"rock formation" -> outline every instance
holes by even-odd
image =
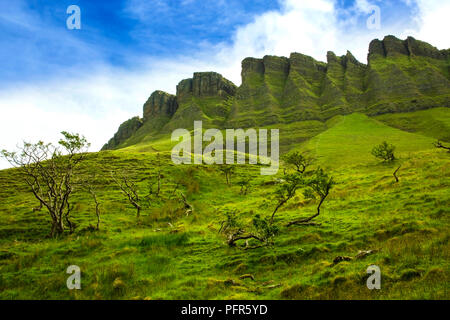
[[[218,73],[212,72],[202,72],[194,73],[193,78],[183,80],[176,86],[176,96],[160,91],[153,92],[144,106],[143,119],[136,117],[122,124],[116,134],[102,149],[112,149],[136,143],[145,136],[157,134],[166,134],[177,128],[192,128],[194,120],[203,120],[204,127],[233,128],[259,127],[273,124],[309,120],[324,121],[334,116],[356,112],[363,112],[369,115],[398,112],[404,112],[441,106],[450,107],[450,50],[439,50],[427,43],[408,37],[405,41],[392,36],[387,36],[382,40],[375,39],[369,44],[368,64],[361,63],[349,52],[341,57],[332,52],[327,52],[327,63],[321,62],[300,53],[293,53],[288,57],[265,56],[261,59],[247,58],[242,61],[242,84],[238,87]]]

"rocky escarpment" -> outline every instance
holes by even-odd
[[[266,56],[262,59],[247,58],[242,63],[242,83],[237,92],[233,117],[230,121],[235,126],[247,126],[264,125],[279,122],[315,119],[324,119],[333,115],[345,113],[350,110],[349,103],[356,108],[361,108],[359,96],[364,88],[364,80],[367,66],[359,62],[349,51],[345,56],[339,57],[332,52],[327,52],[327,63],[317,61],[311,57],[298,53],[292,53],[289,58],[270,56]],[[264,118],[260,118],[263,110]]]
[[[192,78],[182,80],[176,87],[176,96],[179,104],[179,108],[169,123],[163,128],[163,132],[168,132],[177,128],[192,128],[193,124],[195,120],[202,120],[205,127],[212,126],[221,126],[225,121],[229,111],[229,107],[227,104],[227,100],[235,95],[237,87],[231,82],[218,73],[212,72],[196,72]]]
[[[110,140],[103,146],[102,150],[108,150],[116,148],[118,146],[134,135],[139,128],[143,125],[143,120],[139,117],[134,117],[121,124],[118,130]]]
[[[268,56],[262,59],[248,58],[242,62],[242,85],[238,88],[232,114],[229,120],[230,125],[236,127],[246,127],[266,125],[275,123],[308,120],[326,120],[336,115],[354,112],[363,112],[370,115],[374,115],[391,112],[403,112],[442,106],[449,106],[449,59],[448,50],[439,50],[428,44],[410,37],[405,40],[398,39],[389,35],[382,40],[374,40],[369,45],[368,64],[361,63],[349,52],[341,57],[332,52],[327,52],[327,62],[323,63],[301,53],[292,53],[289,58]]]
[[[450,107],[450,50],[440,50],[427,43],[408,37],[405,41],[392,36],[387,36],[382,40],[375,39],[369,44],[368,64],[361,63],[349,52],[342,56],[338,56],[331,51],[327,53],[326,62],[321,62],[301,53],[293,53],[288,57],[266,56],[261,59],[247,58],[242,61],[242,84],[238,87],[218,73],[212,72],[195,72],[192,78],[183,80],[176,86],[176,96],[159,91],[153,93],[144,106],[143,120],[138,118],[120,127],[118,132],[104,148],[109,149],[135,144],[150,136],[168,133],[177,128],[192,128],[194,120],[203,120],[204,127],[233,128],[244,128],[308,120],[324,121],[336,115],[361,112],[371,115],[418,110],[436,107]]]
[[[124,146],[125,141],[131,144],[139,142],[146,135],[139,135],[135,136],[136,131],[142,127],[141,131],[145,131],[145,134],[155,134],[161,132],[168,132],[176,128],[188,128],[192,126],[194,120],[204,120],[206,127],[209,123],[212,125],[223,120],[230,108],[226,104],[229,97],[234,96],[237,88],[232,82],[226,79],[220,74],[213,72],[196,72],[192,78],[183,80],[176,86],[176,96],[159,90],[152,93],[143,107],[143,118],[136,117],[129,120],[122,124],[114,136],[101,150],[109,150]]]
[[[148,120],[161,115],[165,115],[171,117],[174,115],[178,108],[178,104],[176,96],[170,94],[162,91],[157,91],[153,92],[147,101],[144,105],[143,110],[143,117],[144,121]]]
[[[154,132],[160,129],[166,123],[167,123],[174,114],[178,108],[178,102],[175,96],[162,91],[154,91],[151,95],[143,107],[143,118],[138,117],[134,117],[121,124],[118,130],[112,138],[102,148],[102,150],[108,150],[115,149],[125,143],[128,139],[132,138],[137,131],[143,126],[152,127]]]
[[[202,97],[215,96],[225,98],[230,95],[234,95],[236,90],[236,86],[230,81],[226,79],[221,75],[217,73],[213,72],[198,72],[194,74],[193,78],[186,79],[181,81],[177,86],[177,99],[182,100],[191,96],[198,97]]]
[[[369,47],[368,62],[369,68],[367,74],[367,87],[362,97],[366,105],[365,112],[370,115],[374,115],[393,112],[404,112],[429,108],[440,106],[449,107],[450,103],[449,93],[450,89],[449,74],[449,57],[446,50],[439,50],[427,43],[409,37],[404,41],[391,36],[387,36],[382,41],[378,40],[372,41]]]
[[[399,55],[415,56],[419,56],[426,57],[434,59],[444,60],[448,57],[447,52],[449,50],[439,50],[431,45],[425,42],[416,39],[412,37],[409,37],[405,40],[401,40],[393,36],[387,36],[382,40],[375,39],[371,42],[369,46],[369,51],[368,58],[369,64],[371,59],[378,55],[385,57],[389,57]]]

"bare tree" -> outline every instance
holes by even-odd
[[[156,176],[154,176],[153,175],[152,180],[149,181],[149,196],[156,195],[154,196],[158,197],[160,196],[161,188],[162,173],[161,168],[161,164],[160,155],[158,152],[155,166],[157,167]],[[156,185],[156,191],[153,190],[153,187],[155,183]],[[156,178],[156,181],[153,181],[153,178]]]
[[[97,219],[96,230],[99,230],[100,224],[100,203],[98,200],[96,192],[92,184],[88,183],[87,182],[87,186],[88,190],[92,197],[95,204],[95,211]]]
[[[72,134],[64,131],[60,133],[64,136],[56,146],[50,143],[47,144],[41,141],[35,144],[24,142],[22,147],[19,147],[19,152],[9,152],[4,150],[0,153],[12,165],[20,170],[25,181],[34,196],[39,202],[41,207],[45,207],[50,215],[52,225],[50,234],[51,238],[58,234],[62,234],[68,225],[70,232],[74,232],[75,226],[70,219],[70,214],[73,208],[70,202],[70,198],[73,192],[75,170],[86,157],[86,153],[90,145],[84,137],[77,134]]]
[[[320,210],[321,206],[329,194],[331,189],[335,183],[332,177],[330,177],[324,172],[322,168],[318,168],[315,172],[313,178],[307,182],[308,187],[305,191],[304,194],[306,198],[314,198],[319,197],[319,202],[317,208],[317,212],[313,215],[309,217],[296,220],[290,222],[286,225],[289,226],[299,224],[311,224],[310,221],[320,215]]]
[[[182,201],[184,205],[184,208],[186,216],[187,216],[192,213],[193,213],[194,209],[193,205],[190,204],[187,200],[185,195],[181,192],[180,191],[180,196]]]
[[[228,234],[227,243],[230,247],[234,247],[239,240],[245,240],[254,239],[258,241],[263,243],[264,241],[265,240],[251,233],[246,233],[246,232],[242,230],[238,230],[236,231]]]
[[[441,148],[447,150],[449,153],[450,151],[450,147],[444,146],[439,140],[433,145],[437,148]]]
[[[116,184],[118,185],[122,192],[127,198],[131,204],[133,206],[134,206],[137,211],[137,218],[141,217],[140,216],[140,213],[142,209],[140,196],[139,196],[138,192],[137,187],[129,177],[124,174],[115,174],[111,172],[111,175]],[[117,175],[121,175],[120,176],[119,180],[116,176]]]
[[[219,168],[220,171],[225,174],[226,180],[227,185],[230,186],[231,184],[231,177],[234,173],[235,171],[235,167],[232,165],[220,165]]]
[[[399,179],[397,175],[397,172],[400,170],[401,166],[399,166],[393,173],[393,175],[397,183],[399,182]]]

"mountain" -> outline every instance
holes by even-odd
[[[143,114],[124,122],[104,149],[120,149],[87,153],[73,172],[73,192],[70,198],[70,220],[73,227],[54,238],[48,237],[52,219],[44,205],[42,209],[21,168],[0,169],[0,300],[22,299],[234,300],[321,299],[341,300],[404,299],[450,299],[449,244],[450,214],[450,153],[434,145],[437,138],[450,147],[449,68],[448,51],[440,51],[427,44],[408,38],[406,42],[387,36],[383,41],[374,40],[370,46],[368,64],[361,64],[349,53],[340,58],[330,52],[326,64],[295,52],[288,58],[267,56],[262,59],[248,58],[243,61],[242,85],[238,87],[215,72],[198,73],[180,82],[174,95],[157,90],[144,104]],[[280,196],[295,169],[282,159],[276,176],[261,175],[261,165],[237,164],[228,179],[220,165],[176,165],[171,161],[172,151],[171,131],[176,128],[191,128],[194,120],[203,120],[204,127],[230,128],[256,126],[280,129],[280,152],[294,149],[312,161],[303,174],[302,185],[280,208]],[[314,191],[303,185],[317,182],[313,172],[323,172],[335,182],[325,197],[309,198]],[[395,162],[380,161],[371,154],[372,148],[384,141],[395,146]],[[81,268],[82,290],[67,290],[67,267],[75,264]],[[381,270],[381,290],[369,290],[366,285],[370,280],[367,270],[373,264]],[[229,246],[230,235],[247,233],[256,237],[235,245]],[[46,176],[37,180],[41,192],[50,196]],[[304,225],[290,225],[291,221],[314,216],[314,220]],[[262,245],[258,237],[271,237]],[[136,203],[142,208],[136,218]]]
[[[425,42],[409,37],[404,41],[392,36],[387,36],[382,40],[375,39],[370,43],[367,64],[360,63],[350,52],[343,56],[337,56],[332,52],[327,52],[327,63],[321,62],[300,53],[293,53],[288,57],[266,56],[261,59],[247,58],[242,61],[242,84],[238,87],[218,73],[212,72],[194,73],[193,78],[182,80],[177,86],[175,96],[161,91],[155,91],[144,105],[143,118],[135,117],[123,123],[112,139],[101,150],[116,149],[142,143],[165,136],[177,128],[192,128],[194,120],[203,120],[203,127],[230,128],[266,127],[271,125],[288,126],[294,123],[296,128],[313,127],[305,136],[302,128],[300,140],[312,137],[325,129],[325,121],[337,116],[357,112],[372,116],[421,110],[450,106],[450,49],[440,50]],[[298,130],[293,130],[295,135],[299,135]]]

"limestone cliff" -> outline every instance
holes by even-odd
[[[373,40],[369,45],[367,64],[361,63],[349,52],[340,57],[331,51],[327,53],[326,62],[321,62],[300,53],[293,53],[288,57],[266,56],[261,59],[247,58],[242,61],[242,84],[238,87],[218,73],[212,72],[197,72],[191,78],[180,81],[176,88],[176,96],[160,91],[155,91],[144,105],[143,119],[136,117],[124,123],[114,137],[103,149],[110,149],[135,144],[153,135],[166,134],[177,128],[192,128],[194,120],[203,120],[204,127],[233,128],[259,127],[280,123],[288,123],[307,120],[324,121],[334,116],[356,112],[361,112],[371,115],[418,110],[436,107],[450,107],[450,50],[440,50],[427,43],[408,37],[405,41],[392,36],[387,36],[381,40]]]
[[[138,129],[143,125],[143,121],[140,117],[134,117],[121,124],[118,130],[110,140],[103,146],[102,150],[107,150],[114,149],[121,144],[134,135]]]
[[[174,115],[178,108],[178,104],[176,96],[167,93],[162,91],[154,91],[151,95],[147,101],[144,105],[143,110],[143,117],[144,121],[148,120],[153,117],[161,115],[166,115],[170,117]]]

